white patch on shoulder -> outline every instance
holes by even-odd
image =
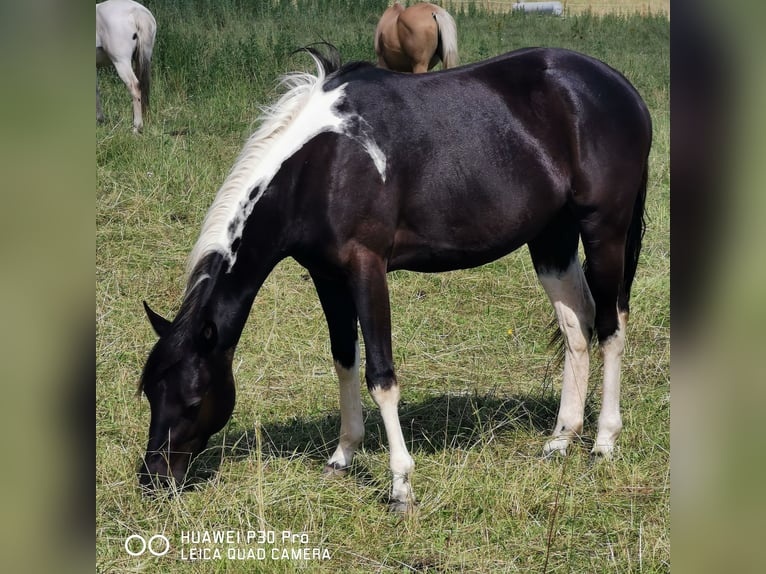
[[[386,180],[386,170],[387,160],[385,155],[376,142],[372,134],[373,130],[372,126],[362,117],[357,114],[351,114],[346,116],[343,127],[343,133],[360,144],[372,160],[384,184]]]
[[[370,134],[362,140],[362,145],[372,160],[384,183],[386,180],[386,174],[387,158]]]
[[[289,74],[282,79],[282,84],[289,88],[274,106],[264,110],[261,126],[248,140],[210,207],[203,223],[200,235],[190,255],[187,268],[190,273],[199,261],[209,252],[219,252],[226,258],[230,270],[236,260],[236,254],[232,248],[234,242],[241,238],[245,224],[253,209],[284,162],[314,137],[324,132],[332,132],[346,135],[359,143],[369,155],[384,182],[386,178],[386,157],[372,136],[372,126],[358,115],[343,115],[336,110],[344,98],[346,83],[330,91],[323,91],[325,73],[318,61],[318,74],[298,73]]]

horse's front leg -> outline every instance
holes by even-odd
[[[390,467],[393,478],[389,509],[398,512],[408,511],[414,507],[415,499],[410,483],[410,474],[414,467],[414,462],[407,449],[398,416],[399,386],[395,375],[392,354],[390,312],[385,260],[369,252],[363,251],[355,253],[352,274],[352,290],[366,347],[366,380],[369,392],[380,410],[387,436],[390,452]]]
[[[351,294],[345,283],[328,280],[311,274],[327,320],[335,368],[339,381],[341,418],[339,444],[325,466],[324,473],[330,475],[343,475],[351,465],[356,450],[364,437],[359,370],[360,362],[356,311]]]

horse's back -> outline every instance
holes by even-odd
[[[341,70],[327,81],[327,90],[346,83],[344,105],[369,122],[393,154],[403,156],[402,146],[454,148],[455,153],[471,153],[464,148],[466,142],[483,147],[488,135],[493,150],[508,151],[534,147],[543,141],[549,153],[561,152],[571,155],[571,150],[561,150],[563,136],[567,137],[567,146],[575,145],[584,138],[594,139],[593,130],[602,137],[628,141],[638,137],[637,146],[648,147],[651,127],[648,111],[637,91],[621,74],[602,62],[582,54],[562,49],[530,48],[512,52],[482,62],[432,73],[426,76],[395,73],[370,66],[353,66]],[[413,158],[423,156],[412,150]]]
[[[368,66],[353,66],[328,79],[325,89],[343,86],[345,96],[338,111],[361,117],[386,161],[385,181],[354,138],[333,137],[342,163],[355,154],[361,165],[368,164],[369,182],[366,186],[356,177],[356,201],[378,221],[390,221],[395,228],[390,266],[421,270],[449,269],[467,262],[485,263],[530,241],[572,201],[585,175],[596,179],[602,169],[610,172],[609,181],[618,181],[620,169],[629,180],[641,177],[630,170],[645,161],[650,139],[646,109],[636,91],[621,75],[597,60],[573,52],[549,49],[527,49],[475,64],[424,75],[399,74]],[[628,165],[627,157],[640,159]]]

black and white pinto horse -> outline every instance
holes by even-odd
[[[126,86],[132,98],[134,132],[139,132],[143,127],[143,116],[148,109],[151,83],[151,61],[156,33],[156,21],[150,11],[142,5],[132,0],[108,0],[96,5],[96,64],[97,68],[96,91],[96,118],[99,123],[104,121],[98,85],[98,68],[113,64],[119,76]]]
[[[364,434],[360,389],[359,323],[366,346],[366,385],[382,415],[390,451],[391,505],[396,511],[411,508],[415,500],[409,479],[414,466],[398,420],[399,386],[393,365],[387,272],[397,269],[437,272],[483,265],[527,244],[537,275],[550,299],[566,343],[561,401],[556,426],[543,452],[565,454],[572,439],[582,433],[589,368],[589,345],[594,329],[604,358],[603,401],[593,453],[610,457],[622,425],[619,404],[620,374],[631,288],[641,247],[651,132],[650,114],[638,93],[620,73],[588,56],[560,49],[524,49],[470,65],[425,75],[400,74],[357,62],[341,68],[311,48],[319,73],[286,76],[287,90],[246,144],[210,208],[189,261],[190,276],[181,308],[172,322],[145,308],[158,339],[146,362],[140,385],[152,406],[149,440],[139,478],[148,487],[184,480],[191,460],[226,423],[235,405],[232,357],[258,290],[279,260],[292,256],[310,272],[326,317],[340,387],[341,437],[324,470],[336,474],[348,468]],[[577,254],[581,238],[587,262],[584,271]]]

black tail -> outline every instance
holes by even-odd
[[[623,282],[618,299],[618,309],[625,312],[629,312],[629,303],[631,290],[637,267],[642,246],[642,242],[646,229],[645,206],[648,178],[648,160],[644,168],[638,194],[635,201],[632,217],[626,240]]]

